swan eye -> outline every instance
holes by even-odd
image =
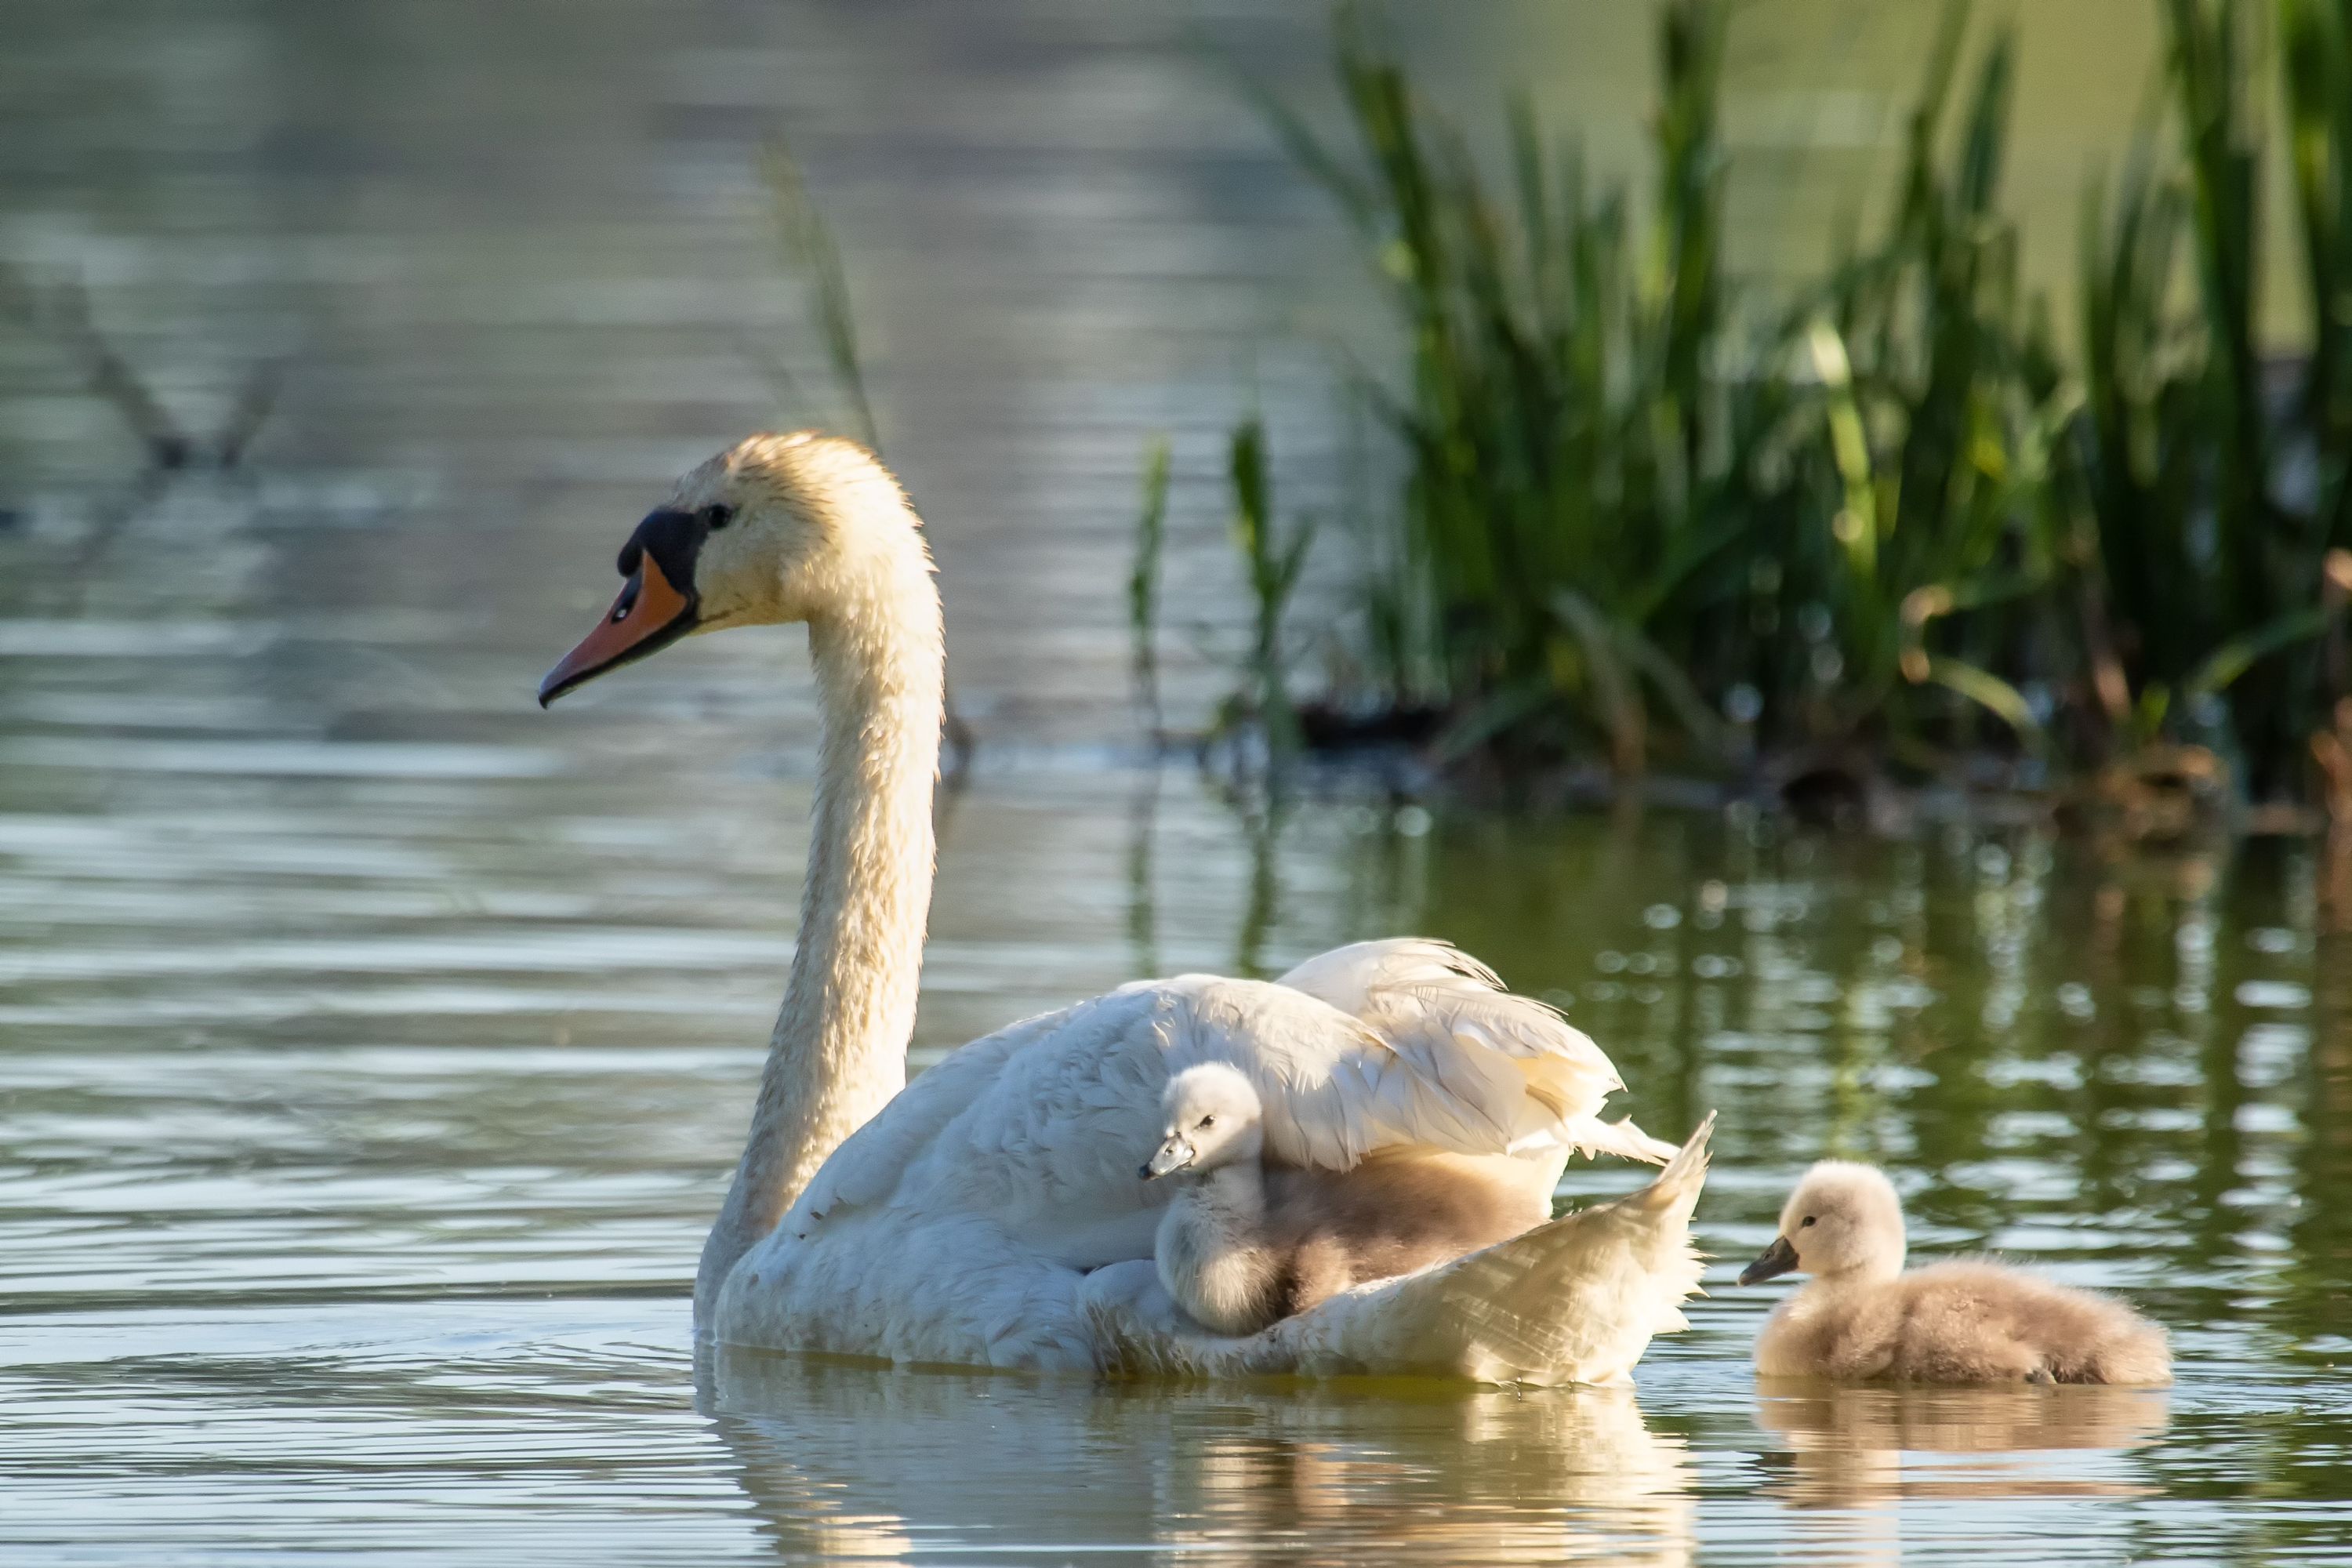
[[[1214,1126],[1215,1121],[1214,1115],[1209,1115],[1203,1117],[1197,1124],[1199,1128],[1205,1129]]]
[[[701,518],[708,529],[712,531],[723,529],[734,521],[735,513],[733,509],[724,504],[714,503],[702,508]]]
[[[1800,1228],[1813,1226],[1815,1223],[1815,1216],[1807,1216],[1801,1221]]]

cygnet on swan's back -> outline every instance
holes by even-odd
[[[1827,1160],[1809,1170],[1784,1207],[1777,1240],[1738,1277],[1742,1286],[1796,1270],[1815,1277],[1773,1311],[1757,1340],[1755,1363],[1762,1374],[1941,1384],[2041,1383],[2165,1384],[2172,1379],[2164,1330],[2105,1296],[2055,1284],[2010,1267],[1984,1260],[1948,1261],[1905,1273],[1906,1233],[1899,1198],[1883,1173],[1867,1165]]]
[[[1172,1177],[1176,1191],[1156,1231],[1154,1254],[1159,1276],[1172,1300],[1199,1323],[1219,1333],[1252,1334],[1288,1310],[1289,1255],[1268,1231],[1264,1182],[1262,1101],[1245,1075],[1225,1064],[1202,1064],[1172,1076],[1163,1094],[1163,1142],[1139,1172],[1145,1181]]]
[[[1410,1158],[1366,1161],[1347,1173],[1274,1167],[1266,1172],[1269,1228],[1289,1250],[1288,1312],[1303,1311],[1355,1285],[1394,1278],[1506,1241],[1550,1218],[1549,1205],[1528,1203],[1523,1192],[1498,1184],[1477,1158],[1419,1152]]]
[[[1161,1281],[1174,1300],[1202,1325],[1227,1334],[1251,1333],[1280,1317],[1304,1311],[1353,1285],[1396,1277],[1505,1240],[1549,1217],[1548,1206],[1529,1205],[1515,1184],[1498,1184],[1482,1160],[1417,1152],[1412,1157],[1369,1160],[1346,1173],[1265,1166],[1262,1103],[1245,1074],[1223,1063],[1185,1068],[1171,1079],[1163,1097],[1163,1142],[1141,1172],[1146,1180],[1173,1176],[1177,1190],[1156,1234],[1155,1258]]]

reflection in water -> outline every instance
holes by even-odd
[[[2002,1517],[2029,1503],[2141,1497],[2157,1489],[2127,1468],[2118,1452],[2155,1440],[2166,1426],[2165,1393],[2088,1385],[2054,1388],[1932,1388],[1832,1385],[1800,1380],[1759,1379],[1759,1425],[1787,1446],[1768,1492],[1798,1512],[1790,1534],[1802,1562],[1895,1564],[1905,1559],[1904,1506],[1929,1502],[1988,1508],[1982,1518]]]
[[[1132,972],[1139,976],[1157,976],[1163,973],[1160,966],[1154,880],[1155,835],[1158,824],[1161,772],[1156,765],[1144,770],[1130,795],[1126,872],[1126,928]]]
[[[1690,1561],[1696,1511],[1684,1443],[1649,1431],[1629,1390],[1475,1391],[1412,1384],[1180,1387],[893,1370],[723,1348],[703,1363],[703,1398],[779,1551],[787,1555],[903,1557],[935,1543],[1019,1556],[1120,1547],[1181,1551],[1186,1562],[1285,1561],[1306,1565],[1384,1561],[1515,1563],[1590,1559],[1665,1565]]]
[[[2288,1227],[2282,1269],[2284,1286],[2278,1315],[2283,1327],[2308,1362],[2335,1371],[2352,1350],[2352,1322],[2346,1311],[2347,1281],[2352,1281],[2352,936],[2331,931],[2318,940],[2320,960],[2315,967],[2315,1012],[2321,1021],[2300,1064],[2284,1064],[2301,1082],[2306,1124],[2314,1130],[2296,1154],[2296,1185],[2303,1197]]]
[[[2053,1473],[2045,1458],[2052,1449],[2119,1450],[2152,1441],[2164,1432],[2168,1400],[2165,1391],[2098,1386],[1960,1388],[1834,1385],[1802,1380],[1759,1378],[1757,1416],[1761,1427],[1783,1439],[1795,1461],[1780,1488],[1792,1505],[1841,1507],[1897,1496],[2134,1495],[2150,1489],[2124,1479]],[[2035,1455],[2034,1462],[1905,1472],[1904,1455]]]
[[[1284,826],[1293,803],[1282,791],[1252,792],[1245,787],[1235,790],[1228,803],[1240,823],[1247,850],[1248,876],[1231,973],[1244,978],[1269,979],[1276,971],[1268,968],[1264,950],[1280,915],[1280,869],[1278,856]]]

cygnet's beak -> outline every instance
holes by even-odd
[[[1197,1149],[1180,1137],[1170,1137],[1139,1172],[1142,1178],[1149,1181],[1191,1166],[1197,1157]]]
[[[698,599],[693,585],[694,556],[707,530],[692,514],[663,510],[646,518],[621,553],[621,569],[626,581],[605,616],[542,679],[537,697],[543,709],[558,697],[601,674],[661,649],[697,627]]]
[[[1784,1237],[1776,1237],[1774,1242],[1754,1261],[1742,1270],[1738,1279],[1738,1285],[1748,1286],[1788,1273],[1801,1267],[1795,1247]]]

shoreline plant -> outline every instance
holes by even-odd
[[[1664,0],[1657,8],[1658,95],[1643,195],[1593,181],[1574,138],[1549,138],[1523,100],[1508,107],[1506,169],[1496,174],[1421,97],[1362,11],[1336,14],[1332,58],[1354,145],[1338,145],[1277,97],[1250,89],[1276,134],[1360,237],[1401,329],[1398,369],[1356,384],[1402,459],[1394,496],[1342,532],[1374,541],[1348,593],[1357,636],[1346,663],[1364,688],[1297,702],[1439,714],[1432,758],[1517,777],[1601,759],[1621,778],[1657,766],[1722,774],[1832,754],[1916,775],[1997,763],[2011,779],[2087,778],[2188,746],[2210,752],[2253,795],[2308,797],[2349,679],[2343,616],[2352,576],[2352,0],[2158,0],[2166,37],[2162,101],[2117,176],[2085,184],[2074,321],[2061,325],[2020,280],[2018,232],[2000,196],[2017,46],[2004,27],[1969,54],[1966,0],[1948,4],[1906,129],[1896,186],[1880,230],[1811,284],[1766,292],[1727,273],[1721,85],[1733,9],[1727,0]],[[2311,305],[2307,334],[2281,354],[2259,338],[2263,241],[2294,236]],[[1244,551],[1259,610],[1247,705],[1271,725],[1294,707],[1265,665],[1297,562],[1270,602],[1265,550]],[[2294,196],[2282,215],[2263,210],[2275,109]],[[1251,422],[1252,483],[1233,465],[1239,515],[1265,490],[1263,438]]]

